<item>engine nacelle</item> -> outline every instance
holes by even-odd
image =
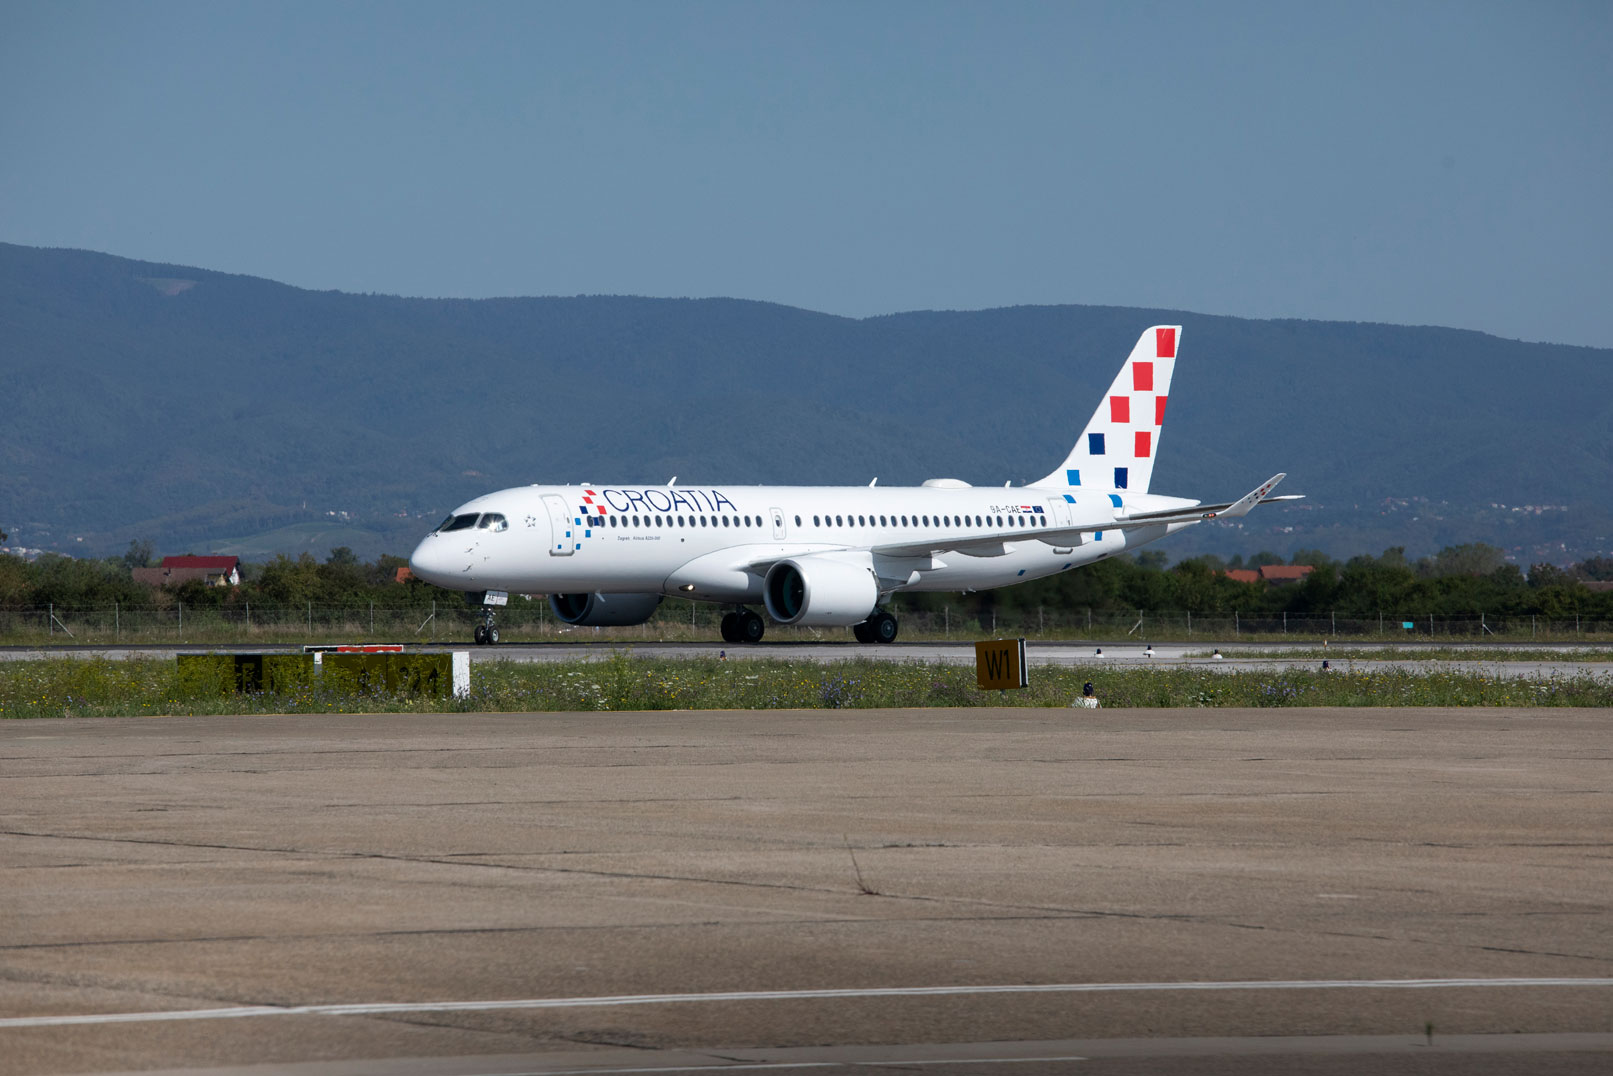
[[[597,593],[550,594],[549,603],[557,618],[568,624],[584,626],[616,626],[641,624],[651,616],[662,600],[662,595],[654,593]]]
[[[879,589],[869,566],[817,556],[805,556],[773,564],[764,581],[764,604],[772,618],[782,623],[809,626],[846,626],[864,622],[877,605]]]

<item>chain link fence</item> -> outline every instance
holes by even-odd
[[[1367,617],[1357,615],[1166,611],[1107,612],[1037,608],[980,614],[948,605],[937,611],[904,611],[897,601],[890,610],[900,617],[902,639],[963,640],[996,637],[1114,641],[1272,641],[1336,638],[1369,641],[1613,641],[1613,620],[1529,615],[1449,614],[1388,610]],[[298,605],[244,603],[221,606],[125,606],[0,608],[0,642],[12,644],[126,643],[130,644],[370,641],[401,642],[468,642],[481,618],[480,608],[449,602],[401,606],[370,603],[325,604],[309,602]],[[668,598],[645,625],[602,628],[575,627],[556,620],[546,601],[515,599],[496,613],[503,641],[589,639],[630,641],[716,639],[726,607]],[[792,628],[769,623],[767,638],[806,641],[850,638],[849,628]]]

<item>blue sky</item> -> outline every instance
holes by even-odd
[[[81,248],[262,276],[309,288],[435,296],[618,294],[748,297],[858,317],[906,310],[1059,303],[1155,306],[1218,314],[1452,325],[1524,339],[1613,347],[1613,4],[1595,3],[814,3],[96,3],[0,1],[0,241]]]

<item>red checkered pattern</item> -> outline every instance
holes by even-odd
[[[1162,359],[1169,358],[1174,359],[1176,351],[1176,329],[1172,327],[1164,327],[1155,329],[1156,341],[1156,357]]]
[[[585,490],[582,509],[583,515],[606,515],[610,510],[607,505],[595,502],[594,498],[600,495],[594,490]]]

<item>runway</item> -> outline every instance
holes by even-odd
[[[803,643],[766,643],[754,646],[698,642],[578,642],[510,643],[492,647],[432,644],[408,647],[423,653],[467,650],[473,663],[606,661],[621,653],[672,660],[727,658],[829,663],[858,660],[917,663],[974,664],[973,641],[900,643],[886,646],[845,642]],[[1269,643],[1092,643],[1027,642],[1027,662],[1031,667],[1197,668],[1216,672],[1319,670],[1322,659],[1314,642],[1291,646]],[[1477,657],[1454,660],[1427,657],[1429,647],[1415,645],[1330,648],[1325,658],[1333,670],[1344,672],[1401,669],[1425,672],[1447,669],[1477,675],[1537,680],[1584,677],[1613,681],[1613,660],[1584,660],[1586,652],[1613,653],[1606,645],[1543,644],[1526,646],[1486,646],[1466,644],[1444,649],[1506,652],[1507,658]],[[120,660],[139,658],[171,660],[176,654],[213,651],[296,652],[299,647],[160,646],[142,647],[84,646],[0,648],[0,662],[63,656]],[[1399,651],[1395,658],[1352,656],[1355,649],[1378,656],[1384,650]]]
[[[1613,1063],[1613,785],[1606,710],[968,710],[291,716],[22,721],[0,724],[5,929],[0,943],[0,1070],[10,1072],[233,1071],[259,1063],[298,1073],[859,1072],[887,1064],[912,1073],[1606,1072]]]

